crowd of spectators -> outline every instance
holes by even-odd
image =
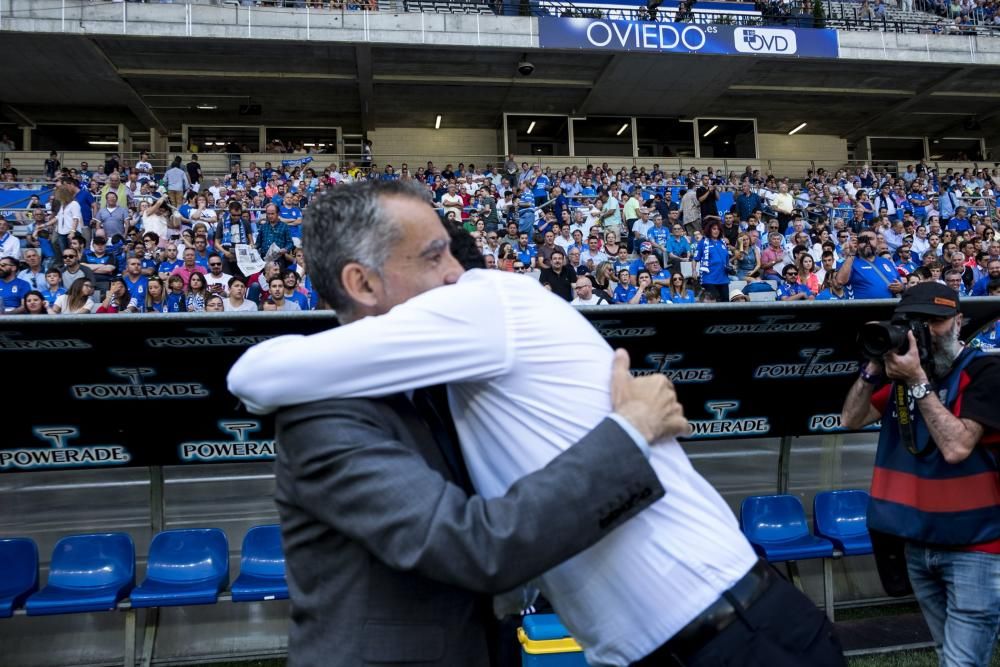
[[[895,297],[917,280],[936,280],[952,286],[963,296],[982,296],[1000,291],[1000,219],[995,204],[998,169],[972,167],[939,173],[925,162],[910,164],[898,174],[871,168],[809,171],[802,179],[777,178],[749,167],[741,174],[696,169],[674,173],[658,168],[580,165],[557,169],[508,159],[500,165],[422,165],[318,166],[293,160],[233,165],[229,175],[204,178],[196,154],[184,165],[178,156],[164,174],[155,174],[146,155],[127,167],[112,155],[97,174],[84,162],[77,169],[55,164],[57,185],[49,203],[31,202],[26,237],[13,238],[7,221],[0,222],[0,252],[5,266],[0,288],[8,313],[30,311],[27,291],[46,301],[41,312],[174,312],[212,310],[209,297],[220,296],[224,311],[317,309],[301,245],[302,210],[313,196],[339,184],[360,179],[413,179],[424,184],[443,220],[470,233],[487,268],[529,274],[570,302],[612,304],[687,303],[747,300],[811,300]],[[265,265],[258,271],[241,272],[239,247],[255,249]],[[733,197],[731,206],[719,209],[721,194]],[[73,285],[85,280],[95,295]]]

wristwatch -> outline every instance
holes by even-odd
[[[919,400],[933,393],[933,386],[929,383],[921,383],[909,385],[909,393],[914,400]]]

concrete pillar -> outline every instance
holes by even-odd
[[[132,153],[132,143],[130,131],[124,124],[118,124],[117,134],[119,145],[119,150],[123,153]]]
[[[21,150],[26,151],[32,150],[32,127],[21,127],[22,131],[22,146]]]

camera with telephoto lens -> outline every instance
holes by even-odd
[[[931,333],[925,318],[906,314],[896,314],[891,321],[870,322],[863,325],[858,333],[858,342],[865,356],[871,359],[880,361],[889,351],[904,356],[909,350],[909,340],[907,334],[912,331],[917,344],[921,364],[928,360],[931,354]]]

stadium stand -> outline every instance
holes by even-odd
[[[855,298],[851,291],[840,294],[823,283],[829,268],[840,265],[857,234],[869,229],[877,235],[877,254],[890,260],[901,279],[939,280],[961,250],[962,295],[972,295],[973,287],[988,276],[989,263],[1000,258],[996,196],[997,167],[937,168],[928,162],[894,166],[809,170],[803,178],[778,178],[750,167],[741,173],[713,169],[594,165],[553,166],[512,161],[476,166],[460,160],[443,165],[360,167],[290,144],[261,162],[234,163],[230,173],[202,177],[207,186],[188,190],[176,210],[164,203],[151,219],[147,213],[167,191],[166,171],[158,166],[140,180],[136,166],[144,157],[123,158],[115,170],[128,206],[122,225],[115,224],[113,211],[100,204],[113,176],[79,166],[61,165],[52,179],[39,172],[41,165],[12,160],[4,174],[6,188],[28,206],[5,211],[16,242],[9,253],[19,264],[7,269],[7,282],[26,277],[31,288],[44,293],[47,312],[57,313],[55,292],[97,269],[106,279],[127,273],[127,258],[138,257],[140,269],[127,280],[131,299],[115,307],[107,290],[83,302],[93,312],[175,312],[202,309],[204,301],[184,283],[185,298],[169,298],[169,276],[200,272],[233,310],[243,305],[240,295],[229,300],[229,276],[238,275],[245,282],[251,305],[269,309],[265,275],[292,268],[298,277],[287,280],[287,294],[303,311],[320,304],[305,270],[298,226],[311,198],[331,187],[363,179],[413,179],[423,184],[441,215],[464,227],[497,269],[512,271],[519,259],[528,273],[545,269],[552,247],[562,247],[577,274],[599,274],[605,260],[616,270],[608,283],[598,275],[602,290],[614,297],[619,268],[628,268],[632,285],[646,258],[659,257],[660,269],[681,272],[686,289],[669,296],[665,287],[663,302],[702,296],[700,276],[710,268],[697,264],[708,214],[720,219],[728,255],[722,270],[734,288],[756,300],[746,281],[779,278],[784,267],[809,256],[798,282],[810,288],[806,298]],[[58,202],[82,201],[90,193],[93,222],[81,232],[62,234]],[[235,203],[258,257],[242,270],[231,251]],[[699,197],[705,188],[718,193],[714,211],[690,208],[685,197]],[[672,217],[684,227],[675,241],[689,247],[679,255],[668,251]],[[780,260],[768,263],[768,235],[776,231],[782,235]],[[85,270],[66,272],[60,247],[76,253]],[[62,285],[46,287],[43,272],[52,266],[61,270]],[[165,282],[147,304],[144,287],[158,276]],[[5,305],[9,313],[25,308],[20,299],[8,294]],[[166,230],[162,237],[143,239],[145,227]],[[506,231],[512,223],[528,235],[525,242]],[[186,249],[195,249],[189,270],[183,267]],[[22,261],[34,248],[41,262]],[[823,253],[832,253],[834,263],[824,268]],[[650,242],[652,254],[643,254],[641,241]],[[587,247],[591,237],[598,238],[594,251]],[[91,161],[109,165],[109,155]],[[274,221],[269,223],[266,209],[272,205]],[[103,250],[94,246],[104,236]]]

